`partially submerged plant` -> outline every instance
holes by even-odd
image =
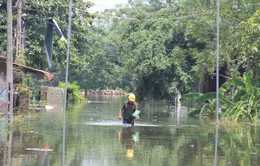
[[[252,71],[248,72],[244,72],[243,77],[234,78],[229,80],[221,86],[219,90],[220,114],[222,120],[230,120],[235,122],[240,121],[244,121],[253,122],[257,121],[260,115],[258,111],[260,108],[260,88],[254,86],[253,81],[253,72]],[[214,114],[216,105],[216,93],[214,92],[204,94],[200,93],[190,93],[183,96],[181,100],[193,100],[199,103],[201,108],[199,115],[201,116],[205,116]]]

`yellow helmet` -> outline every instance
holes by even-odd
[[[129,100],[133,102],[135,101],[135,95],[134,94],[130,94],[128,97]]]
[[[134,150],[132,149],[127,149],[127,157],[129,158],[133,158],[134,156]]]

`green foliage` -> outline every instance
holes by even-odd
[[[243,121],[254,122],[259,121],[259,114],[260,102],[259,104],[260,96],[260,88],[256,87],[253,82],[253,71],[244,73],[243,77],[239,77],[235,79],[229,80],[224,84],[223,84],[219,90],[221,117],[222,120]],[[213,93],[205,93],[207,94],[193,93],[187,94],[183,96],[182,100],[193,100],[199,103],[204,103],[201,107],[200,116],[210,115],[209,114],[213,115],[215,111],[216,99],[216,92]]]
[[[26,42],[25,53],[27,61],[27,65],[37,68],[47,70],[47,61],[43,45],[44,39],[44,34],[46,26],[46,20],[50,17],[54,18],[58,23],[63,33],[67,36],[67,24],[69,3],[64,0],[59,0],[57,1],[26,1],[23,5],[23,14],[27,14],[23,19],[24,23],[24,27],[27,32],[25,42]],[[78,0],[73,2],[73,10],[72,29],[78,32],[76,33],[71,33],[71,58],[77,57],[77,59],[83,58],[85,47],[86,49],[85,43],[86,39],[82,38],[80,33],[85,34],[89,26],[89,23],[92,19],[92,15],[86,11],[91,5],[90,3],[84,2],[82,0]],[[66,49],[64,44],[56,36],[54,41],[53,54],[53,71],[57,71],[57,67],[65,67]],[[78,62],[72,61],[77,67]],[[72,71],[75,70],[73,65],[71,65]]]
[[[73,83],[68,83],[67,90],[68,96],[68,100],[71,101],[75,102],[76,101],[83,101],[85,99],[83,95],[80,93],[79,88],[80,88],[78,84],[76,83],[78,82],[71,82]],[[63,88],[65,88],[65,84],[64,82],[60,82],[58,86],[58,87]]]
[[[29,92],[29,96],[31,100],[39,100],[40,98],[40,94],[41,86],[44,85],[48,85],[48,82],[47,78],[44,77],[43,79],[39,79],[39,76],[30,74],[23,74],[23,76],[22,85],[26,86],[27,89],[28,87]],[[22,87],[21,85],[20,87]]]
[[[216,68],[215,49],[216,42],[215,5],[213,1],[198,0],[194,1],[188,0],[178,1],[166,0],[132,0],[126,5],[118,5],[116,9],[110,9],[99,15],[89,13],[88,9],[94,4],[81,0],[75,0],[73,8],[69,77],[71,82],[76,81],[81,89],[114,89],[119,88],[131,91],[135,89],[140,100],[153,98],[158,100],[162,99],[173,100],[174,96],[177,91],[181,93],[195,92],[199,89],[201,93],[206,86],[212,86],[206,81],[215,79]],[[232,78],[220,88],[222,113],[224,117],[239,120],[255,121],[258,107],[258,88],[260,84],[259,71],[260,53],[259,42],[260,22],[259,0],[246,0],[234,1],[222,0],[220,4],[221,17],[220,22],[220,52],[219,63],[222,74],[226,78]],[[47,62],[43,44],[43,38],[47,17],[52,17],[57,21],[65,35],[67,34],[68,3],[64,0],[50,1],[29,1],[23,3],[24,22],[23,27],[26,31],[25,49],[26,65],[41,69],[47,70]],[[55,37],[54,42],[53,57],[53,67],[51,71],[55,76],[51,83],[52,86],[56,86],[64,79],[65,71],[66,45]],[[5,0],[0,5],[1,10],[0,23],[0,37],[1,41],[0,54],[6,54],[6,17]],[[211,114],[215,104],[214,93],[204,95],[199,93],[195,100],[206,102],[204,107],[199,104],[203,110],[201,114]],[[232,108],[237,113],[233,112],[227,108]],[[241,77],[244,71],[248,72]],[[252,76],[249,71],[254,72]],[[222,84],[227,80],[223,79]],[[228,116],[233,113],[233,117]]]

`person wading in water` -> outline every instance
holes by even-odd
[[[138,105],[136,101],[135,103],[135,96],[134,94],[130,94],[128,97],[128,101],[125,101],[123,106],[119,111],[118,119],[119,118],[120,120],[123,116],[123,124],[131,124],[131,126],[134,126],[134,119],[139,117],[140,110],[139,112],[138,109]]]

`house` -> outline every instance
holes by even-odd
[[[14,73],[14,89],[16,89],[16,85],[20,85],[21,81],[22,81],[23,73],[28,73],[33,75],[39,78],[47,77],[49,80],[53,78],[55,76],[54,75],[48,72],[23,65],[17,63],[13,63]],[[6,61],[7,57],[3,56],[0,56],[0,111],[2,111],[1,108],[3,109],[3,105],[6,101]],[[23,109],[27,109],[28,108],[29,100],[29,92],[21,91],[16,91],[14,97],[14,108],[16,107],[20,107],[22,104]]]
[[[14,63],[13,62],[14,68],[14,69],[20,67],[24,72],[28,72],[32,74],[35,74],[41,77],[42,76],[46,76],[49,80],[53,78],[54,75],[48,72],[38,69],[37,69],[20,64]],[[7,57],[3,56],[0,56],[0,73],[4,73],[5,75],[6,71],[6,61]]]

